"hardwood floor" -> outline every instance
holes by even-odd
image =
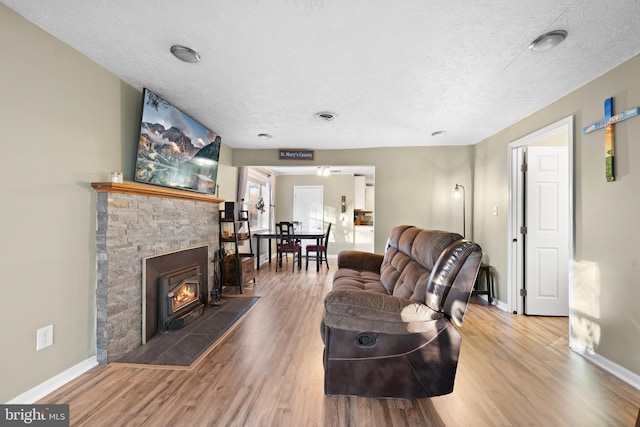
[[[413,401],[403,400],[323,396],[322,343],[319,330],[323,297],[330,288],[332,276],[336,269],[335,260],[330,259],[331,271],[324,268],[317,274],[314,269],[291,272],[287,268],[275,274],[275,264],[263,266],[257,274],[257,285],[243,293],[262,297],[212,351],[191,369],[158,369],[116,365],[98,366],[45,398],[40,403],[70,403],[71,425],[88,426],[429,426],[633,426],[640,406],[640,391],[617,379],[568,349],[567,318],[542,318],[519,316],[502,312],[474,298],[462,326],[463,342],[454,392],[449,395]]]

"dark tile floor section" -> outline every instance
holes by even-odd
[[[196,320],[182,329],[155,336],[146,344],[136,348],[122,356],[117,362],[124,363],[162,365],[189,366],[250,308],[258,301],[259,297],[227,297],[223,305],[207,307],[204,314]]]

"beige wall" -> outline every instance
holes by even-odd
[[[640,86],[636,77],[640,74],[640,55],[524,120],[483,141],[476,146],[475,172],[475,239],[490,256],[491,264],[496,267],[500,300],[505,301],[507,293],[507,215],[491,216],[491,207],[496,204],[501,212],[506,213],[508,208],[508,143],[573,114],[575,120],[574,171],[574,195],[575,246],[572,326],[575,340],[581,345],[592,349],[599,355],[635,373],[640,375],[640,310],[636,307],[640,297],[639,275],[640,271],[640,251],[636,243],[640,240],[640,232],[636,225],[640,202],[637,191],[640,187],[640,116],[615,125],[617,179],[612,183],[606,183],[604,167],[604,131],[598,131],[585,136],[581,129],[604,118],[604,99],[614,96],[614,114],[640,105]]]
[[[222,142],[221,146],[218,169],[217,177],[218,193],[218,197],[227,201],[234,201],[237,197],[237,168],[232,166],[231,167],[233,150]]]
[[[462,146],[460,147],[417,147],[383,148],[364,150],[328,150],[316,151],[314,161],[278,161],[278,150],[234,150],[233,159],[234,166],[319,166],[366,165],[375,167],[375,252],[382,253],[389,234],[393,227],[400,224],[411,224],[425,228],[449,230],[462,233],[462,206],[460,201],[453,198],[453,190],[456,183],[464,185],[467,193],[467,236],[472,237],[471,225],[473,185],[472,178],[474,146]]]
[[[0,402],[5,402],[96,354],[96,311],[95,300],[96,278],[96,194],[89,184],[94,181],[106,181],[110,171],[122,171],[129,180],[132,176],[142,94],[94,63],[0,4],[0,55],[3,59],[0,69],[0,116],[2,120],[2,166],[0,170],[0,192],[3,198],[0,213],[0,294],[2,298],[2,325],[0,329]],[[50,324],[54,325],[54,345],[35,352],[36,330]]]

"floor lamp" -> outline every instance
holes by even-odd
[[[454,197],[457,199],[461,197],[462,196],[463,212],[463,237],[466,238],[466,199],[465,190],[464,186],[463,186],[459,184],[455,184],[454,193]],[[462,191],[462,195],[460,193],[460,188]]]

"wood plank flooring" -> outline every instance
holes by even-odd
[[[319,329],[323,297],[330,289],[336,260],[330,260],[331,271],[324,268],[317,274],[314,269],[292,272],[288,269],[275,273],[275,264],[265,265],[257,272],[257,284],[243,294],[261,296],[260,300],[234,327],[218,345],[192,369],[159,369],[112,365],[96,367],[43,399],[40,403],[70,403],[71,426],[87,426],[427,426],[634,426],[640,404],[640,392],[595,366],[569,349],[567,319],[518,316],[502,312],[474,297],[462,326],[463,342],[454,392],[449,395],[415,401],[371,398],[323,396],[322,345]]]

